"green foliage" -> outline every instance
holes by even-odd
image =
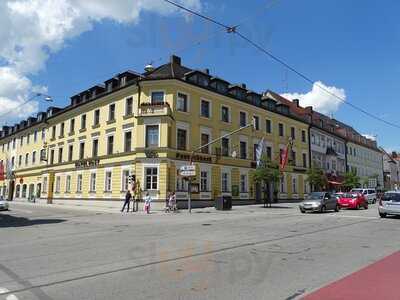
[[[360,184],[360,178],[355,174],[357,173],[351,172],[347,172],[344,176],[343,186],[347,189],[351,189],[359,186]]]
[[[255,183],[265,184],[268,183],[274,183],[274,187],[278,181],[279,182],[281,175],[279,169],[279,165],[275,162],[271,161],[267,156],[263,155],[261,158],[260,166],[253,172],[252,177],[252,181]]]
[[[310,184],[312,191],[318,191],[322,190],[327,186],[328,182],[327,178],[324,172],[321,168],[313,167],[307,170],[307,177],[306,181]]]

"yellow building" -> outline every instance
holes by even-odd
[[[178,199],[187,199],[187,181],[179,175],[179,168],[188,163],[191,151],[212,140],[248,124],[254,117],[256,129],[248,128],[195,154],[193,159],[197,167],[197,176],[193,181],[197,190],[193,195],[194,201],[212,200],[221,195],[232,195],[232,199],[253,202],[259,195],[251,181],[251,173],[255,167],[255,148],[264,136],[267,146],[267,154],[274,160],[279,160],[280,151],[285,148],[290,138],[293,139],[293,161],[285,168],[279,188],[279,198],[302,198],[307,190],[305,174],[309,161],[308,124],[293,114],[286,105],[279,103],[271,98],[248,90],[245,85],[233,85],[224,80],[210,75],[208,70],[196,71],[183,66],[179,57],[172,56],[170,62],[155,69],[149,68],[143,74],[127,71],[71,98],[71,104],[64,108],[52,108],[12,127],[3,127],[0,136],[0,158],[9,176],[3,182],[0,192],[6,197],[27,199],[33,196],[49,202],[78,200],[83,201],[120,200],[129,186],[128,177],[132,174],[143,192],[148,191],[157,201],[164,201],[169,190],[176,191]]]

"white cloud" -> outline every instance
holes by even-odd
[[[28,76],[43,69],[50,55],[62,49],[66,41],[86,31],[91,30],[94,23],[109,20],[119,23],[126,23],[135,24],[139,21],[141,12],[150,11],[165,15],[178,11],[174,7],[160,0],[23,0],[0,0],[0,115],[26,100],[33,91],[46,87],[33,87]],[[15,112],[9,117],[25,117],[37,109],[37,103],[32,102],[28,107],[24,107],[21,113]],[[201,10],[201,0],[176,0],[182,4],[196,10]]]
[[[282,94],[283,97],[293,100],[294,99],[300,99],[300,105],[304,107],[308,106],[312,106],[314,110],[320,112],[324,114],[330,114],[336,112],[343,103],[338,99],[324,90],[326,90],[335,95],[345,100],[346,98],[345,90],[343,89],[332,86],[327,86],[319,81],[314,83],[311,91],[307,93],[303,94],[297,93],[290,93]],[[325,89],[321,89],[321,87]]]
[[[362,136],[366,137],[366,138],[371,140],[376,141],[376,135],[370,134],[362,134]]]

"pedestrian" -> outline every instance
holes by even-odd
[[[127,212],[129,212],[130,203],[132,196],[129,190],[127,190],[125,197],[125,201],[123,206],[121,210],[122,213],[124,211],[126,206],[127,206]]]
[[[173,194],[169,191],[168,190],[167,196],[165,202],[165,212],[170,212],[171,207],[170,204],[170,199],[172,195]]]
[[[169,209],[175,212],[177,210],[176,201],[176,196],[175,192],[173,192],[170,194],[169,201]]]
[[[133,182],[132,185],[132,212],[135,212],[135,208],[136,194],[136,182]]]
[[[147,192],[145,196],[145,203],[144,208],[147,214],[150,214],[150,207],[152,200],[152,199],[149,193]]]

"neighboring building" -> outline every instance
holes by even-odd
[[[292,138],[293,144],[291,163],[285,168],[279,188],[279,198],[303,198],[308,191],[305,173],[309,165],[309,149],[308,124],[285,104],[277,102],[266,94],[262,95],[248,90],[245,85],[233,85],[224,80],[210,75],[208,70],[198,71],[183,66],[179,57],[172,56],[170,62],[155,69],[149,69],[143,74],[127,71],[72,97],[70,105],[64,108],[49,108],[46,112],[12,127],[4,127],[0,134],[0,159],[8,168],[9,177],[3,183],[1,193],[9,198],[26,198],[35,196],[48,201],[93,200],[120,200],[129,186],[129,179],[132,174],[143,191],[147,191],[158,201],[164,201],[169,190],[176,190],[178,199],[187,199],[187,181],[178,175],[179,168],[189,162],[191,151],[212,140],[249,123],[255,117],[256,129],[246,129],[239,133],[195,154],[193,159],[198,168],[194,181],[197,191],[193,195],[194,200],[212,200],[221,195],[231,195],[235,199],[249,202],[260,198],[260,193],[251,182],[251,173],[255,166],[255,150],[261,138],[265,138],[267,145],[267,153],[272,160],[279,160],[281,151]]]
[[[399,177],[399,164],[397,160],[396,160],[398,156],[396,152],[394,152],[391,154],[387,153],[382,147],[381,149],[383,157],[383,166],[384,184],[384,188],[387,190],[397,190],[399,187],[400,178]]]

